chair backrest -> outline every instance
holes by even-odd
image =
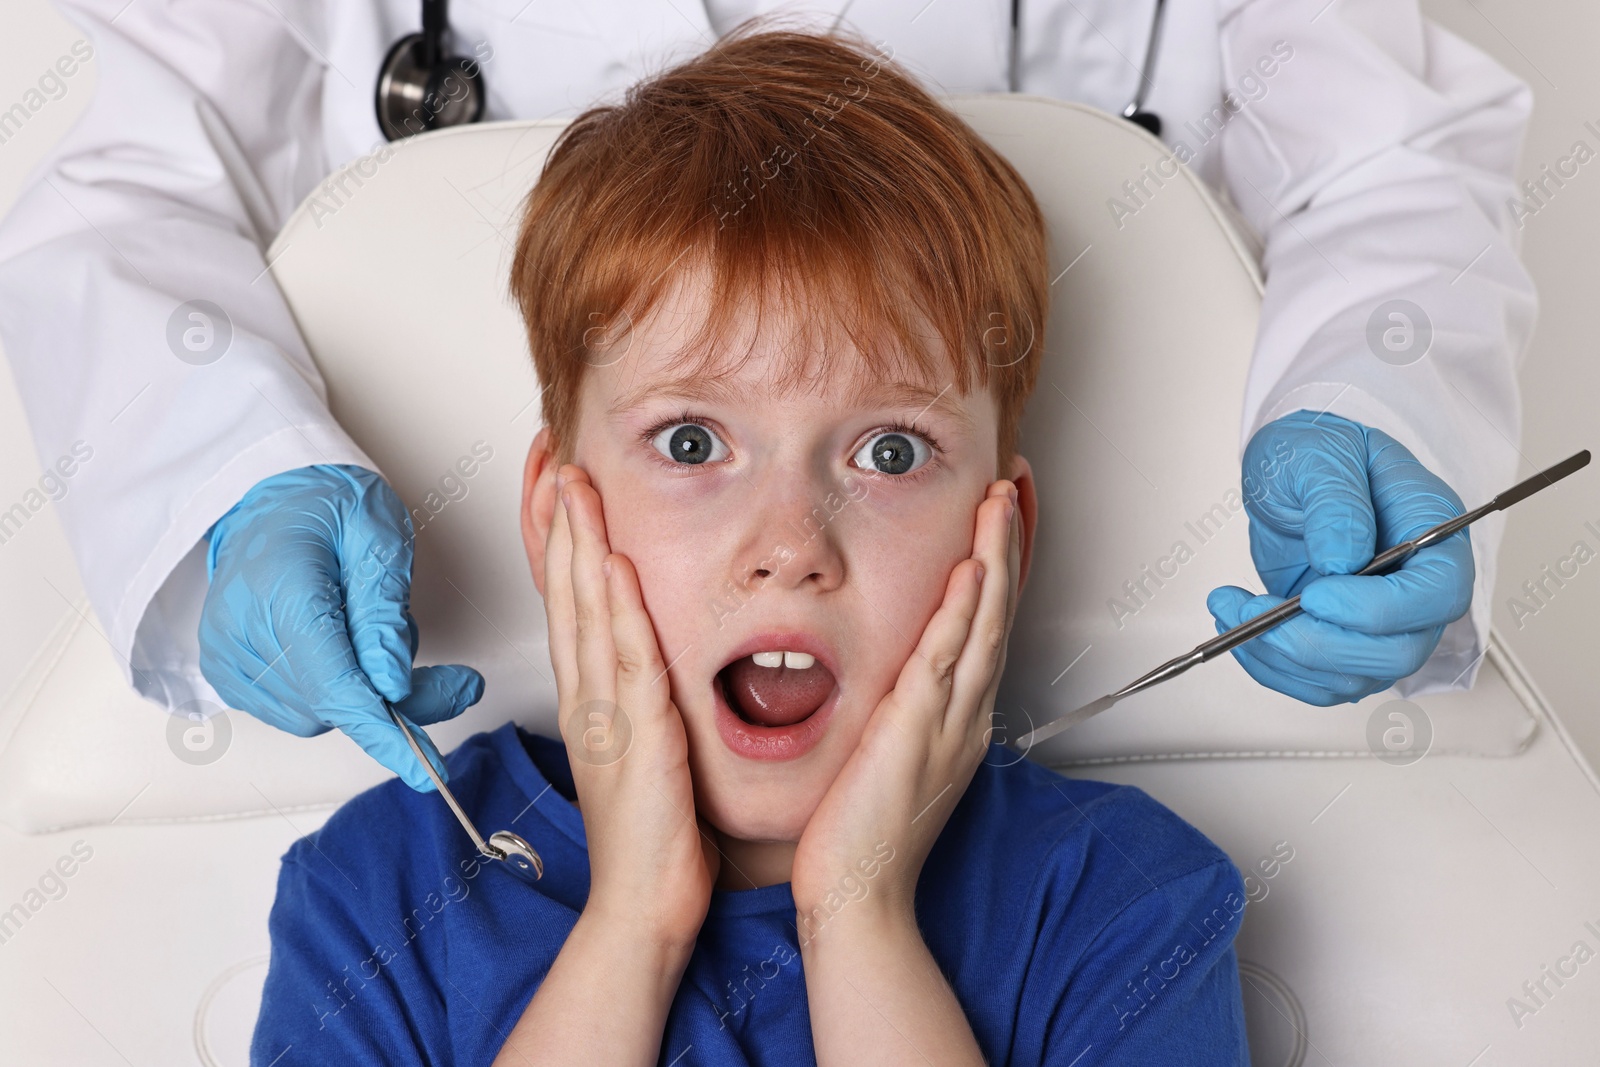
[[[1019,607],[998,708],[1015,734],[1123,684],[1215,632],[1204,597],[1218,583],[1256,585],[1239,491],[1240,402],[1260,308],[1261,279],[1247,243],[1206,188],[1143,130],[1089,106],[1009,94],[956,98],[951,105],[1016,166],[1036,194],[1050,227],[1053,302],[1040,381],[1025,415],[1021,447],[1037,475],[1042,510],[1033,570]],[[517,523],[523,456],[540,423],[536,381],[506,283],[519,206],[561,127],[557,122],[511,122],[442,130],[345,169],[339,198],[307,199],[267,255],[327,383],[332,410],[412,508],[418,535],[412,606],[423,636],[418,662],[471,662],[487,675],[486,698],[460,719],[432,730],[442,747],[509,719],[553,735],[555,700],[542,604],[529,574]],[[41,648],[0,713],[0,819],[27,831],[106,820],[147,782],[139,807],[146,820],[269,811],[257,787],[272,782],[271,803],[280,807],[340,801],[384,775],[343,737],[290,738],[234,712],[229,756],[204,768],[173,758],[165,738],[167,717],[123,688],[104,642],[50,590],[27,590],[38,613],[7,609],[8,635]],[[1194,670],[1046,743],[1033,757],[1054,765],[1201,755],[1370,756],[1365,723],[1382,694],[1340,708],[1315,709],[1260,687],[1228,657]],[[1432,714],[1435,752],[1510,755],[1527,743],[1535,724],[1500,672],[1486,665],[1473,692],[1416,698]],[[1108,205],[1147,165],[1162,181],[1131,216]],[[63,620],[46,639],[39,618]]]

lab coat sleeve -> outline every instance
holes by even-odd
[[[329,170],[320,143],[323,78],[336,77],[317,56],[324,14],[319,0],[252,2],[247,0],[57,0],[84,37],[77,54],[91,52],[98,80],[85,112],[31,176],[0,230],[0,334],[43,465],[73,453],[75,443],[92,450],[57,507],[93,607],[129,681],[145,696],[173,708],[195,697],[218,700],[199,672],[195,629],[205,585],[203,538],[211,525],[259,479],[316,462],[375,465],[340,429],[326,407],[326,391],[262,253],[293,209]],[[201,364],[184,343],[184,330],[205,328],[182,307],[199,299],[221,308],[213,339],[229,334],[220,358]]]
[[[1454,488],[1470,509],[1517,480],[1521,425],[1517,370],[1534,326],[1538,299],[1520,259],[1514,173],[1533,99],[1529,87],[1481,51],[1421,16],[1416,0],[1219,0],[1222,71],[1232,113],[1219,136],[1223,181],[1230,197],[1264,243],[1265,295],[1242,416],[1240,451],[1260,427],[1297,409],[1325,410],[1389,433]],[[1470,531],[1477,573],[1469,612],[1448,626],[1436,651],[1422,669],[1394,687],[1403,696],[1470,687],[1485,651],[1503,514],[1476,522]],[[1432,346],[1409,366],[1379,358],[1369,343],[1369,319],[1392,298],[1412,301],[1432,325]]]

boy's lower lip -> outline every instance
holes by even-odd
[[[757,761],[784,761],[798,758],[811,750],[821,740],[842,691],[838,685],[817,710],[800,722],[781,727],[764,727],[747,722],[738,716],[727,703],[720,678],[714,675],[711,686],[714,702],[717,731],[726,746],[737,756]]]

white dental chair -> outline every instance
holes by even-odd
[[[1568,1065],[1600,1060],[1600,968],[1573,962],[1577,941],[1600,950],[1600,785],[1515,659],[1495,642],[1471,692],[1316,709],[1260,687],[1226,656],[1044,743],[1028,756],[1074,775],[1138,784],[1225,847],[1247,876],[1251,897],[1237,945],[1256,1067]],[[0,1064],[244,1064],[268,950],[266,923],[281,852],[347,798],[387,775],[339,733],[299,740],[234,711],[205,725],[177,719],[129,692],[85,599],[53,515],[41,511],[0,556],[0,817]],[[1237,418],[1262,289],[1250,246],[1199,182],[1182,173],[1119,231],[1104,202],[1165,149],[1132,124],[1086,107],[1028,97],[969,97],[956,106],[1028,179],[1050,223],[1054,285],[1047,358],[1022,431],[1043,499],[1034,567],[1018,613],[1000,707],[1015,734],[1124,683],[1215,632],[1203,599],[1216,584],[1256,586],[1243,510],[1223,504],[1240,479]],[[517,524],[523,455],[538,426],[537,390],[519,321],[504,293],[517,211],[560,125],[509,122],[423,135],[349,182],[344,204],[315,220],[303,204],[267,256],[325,377],[333,410],[419,517],[413,605],[423,640],[418,662],[468,662],[488,676],[486,698],[457,721],[430,730],[443,749],[512,718],[541,733],[556,734],[542,605],[528,573]],[[1196,552],[1121,628],[1105,604],[1205,515],[1209,524]],[[15,498],[39,476],[9,377],[0,382],[0,499]],[[200,549],[181,564],[186,580],[204,580]],[[478,446],[473,476],[456,468]]]

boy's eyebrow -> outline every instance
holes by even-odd
[[[936,409],[968,431],[975,429],[972,419],[950,393],[954,382],[936,392],[922,384],[907,382],[878,382],[854,392],[855,407],[919,407],[918,416],[931,409]],[[626,413],[653,399],[671,399],[696,402],[731,404],[746,398],[746,392],[711,379],[689,376],[648,383],[624,395],[608,408],[608,414],[615,416]]]

